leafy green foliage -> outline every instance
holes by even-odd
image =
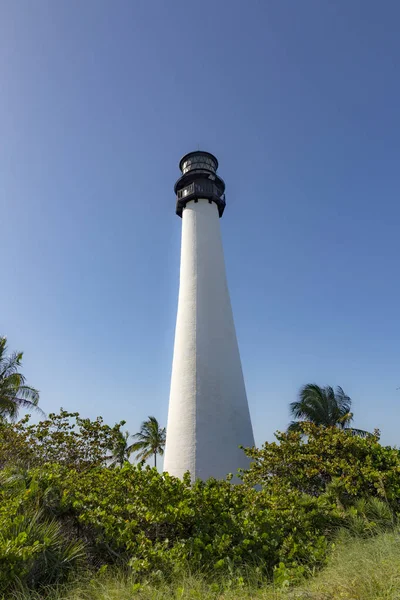
[[[280,484],[314,497],[324,494],[339,501],[344,506],[352,503],[361,497],[377,497],[387,500],[394,510],[398,511],[400,494],[400,454],[397,449],[382,446],[379,442],[379,432],[365,438],[354,436],[350,431],[333,428],[318,427],[312,424],[305,424],[302,432],[288,432],[276,434],[277,442],[267,443],[260,449],[247,449],[246,454],[253,460],[249,470],[244,476],[244,481],[251,485],[259,485],[270,487]]]
[[[232,485],[229,480],[191,483],[189,475],[182,481],[141,464],[136,466],[122,460],[128,438],[121,431],[122,422],[110,428],[100,420],[82,419],[78,414],[62,411],[35,425],[24,419],[16,423],[0,421],[0,589],[7,599],[17,586],[39,590],[49,582],[63,581],[78,564],[85,570],[120,566],[134,574],[140,583],[157,573],[167,579],[187,571],[201,571],[214,580],[223,578],[238,585],[245,580],[249,568],[273,580],[277,586],[291,585],[324,564],[331,551],[339,527],[369,537],[379,531],[393,526],[400,496],[400,456],[397,450],[380,445],[378,435],[361,438],[344,429],[305,425],[302,432],[278,433],[276,442],[246,451],[253,461],[249,471],[242,473],[243,485]],[[110,457],[118,455],[118,443],[123,450],[119,468],[109,467]]]
[[[52,413],[45,419],[36,424],[29,424],[29,416],[16,423],[0,422],[0,467],[11,464],[18,464],[26,466],[35,466],[47,463],[57,463],[80,471],[87,468],[105,464],[119,442],[121,435],[120,428],[126,423],[122,421],[113,427],[106,425],[100,416],[95,420],[80,417],[78,413],[70,413],[62,409],[59,414]]]
[[[70,570],[82,563],[85,555],[83,542],[79,540],[71,540],[63,533],[61,525],[53,518],[46,517],[43,510],[35,508],[35,504],[30,497],[34,489],[34,481],[31,480],[32,488],[26,487],[23,480],[10,477],[7,482],[3,476],[2,486],[0,496],[1,501],[0,516],[0,593],[10,592],[16,585],[31,587],[32,588],[59,581],[66,577]]]
[[[323,563],[330,545],[328,537],[342,521],[342,517],[334,504],[324,499],[306,497],[301,494],[287,490],[283,493],[255,490],[244,485],[234,486],[228,481],[198,481],[191,486],[189,477],[182,481],[152,469],[125,463],[121,470],[99,467],[80,472],[56,465],[27,472],[22,480],[9,475],[8,482],[2,492],[3,498],[11,498],[20,514],[26,515],[40,506],[46,518],[55,518],[64,532],[74,539],[85,539],[89,564],[128,565],[139,577],[158,570],[166,575],[189,568],[201,569],[210,572],[235,572],[237,576],[250,564],[257,565],[264,574],[271,574],[275,565],[281,562],[302,574],[308,570]],[[10,497],[10,488],[14,495]]]
[[[168,579],[155,572],[153,576],[139,582],[136,575],[123,569],[102,569],[96,573],[80,573],[64,586],[55,586],[45,595],[26,592],[12,596],[13,600],[52,600],[319,600],[398,600],[400,592],[400,555],[399,532],[396,528],[393,532],[382,533],[367,539],[345,536],[336,544],[327,566],[319,572],[315,572],[307,581],[303,580],[297,585],[291,586],[291,572],[282,564],[275,570],[274,585],[269,585],[256,569],[248,569],[245,579],[238,577],[233,580],[224,573],[219,577],[217,572],[212,581],[201,573],[193,572]]]

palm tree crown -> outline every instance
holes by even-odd
[[[150,415],[147,420],[142,423],[140,430],[141,431],[132,436],[137,441],[131,445],[132,451],[137,452],[137,459],[141,460],[145,460],[154,455],[154,466],[157,467],[157,454],[162,455],[164,454],[165,441],[166,437],[166,432],[165,428],[161,428],[156,418]]]
[[[43,412],[38,408],[39,396],[39,392],[35,389],[25,384],[25,377],[18,371],[21,365],[23,354],[22,352],[15,352],[7,356],[7,338],[0,335],[0,419],[7,417],[13,420],[17,418],[18,414],[20,408],[33,409]]]
[[[131,454],[133,450],[132,445],[128,445],[128,441],[131,436],[128,431],[124,432],[120,431],[114,447],[112,453],[110,466],[117,466],[115,465],[123,466],[124,462],[129,460]]]
[[[314,383],[304,385],[299,392],[299,399],[290,404],[290,410],[291,414],[296,420],[291,422],[289,426],[289,430],[301,430],[302,423],[309,422],[319,426],[330,427],[339,427],[343,429],[347,429],[356,435],[367,436],[368,432],[350,427],[350,424],[353,419],[353,414],[351,410],[352,401],[350,397],[344,393],[343,389],[338,385],[335,390],[330,386],[321,387]]]

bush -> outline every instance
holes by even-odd
[[[199,573],[193,573],[167,581],[161,577],[154,576],[147,581],[140,583],[134,575],[122,570],[109,570],[96,574],[81,574],[68,585],[54,588],[46,596],[46,600],[175,600],[278,600],[397,600],[400,595],[400,553],[399,532],[395,531],[377,535],[370,539],[349,538],[337,544],[326,568],[307,581],[301,582],[300,586],[287,587],[288,580],[283,578],[283,586],[279,589],[263,580],[255,571],[249,573],[246,581],[239,580],[236,584],[228,577],[216,578],[211,582]],[[14,600],[43,600],[43,595],[27,594],[17,594]]]
[[[40,590],[46,583],[64,580],[78,563],[84,569],[119,567],[128,568],[138,582],[156,573],[168,580],[183,572],[201,571],[205,577],[225,579],[237,584],[245,580],[249,567],[263,577],[273,578],[277,586],[294,582],[323,565],[330,553],[336,531],[340,528],[368,537],[385,528],[393,527],[400,489],[399,451],[381,446],[377,436],[363,439],[337,429],[307,428],[306,436],[296,433],[277,434],[277,442],[265,444],[262,449],[246,449],[253,462],[248,472],[242,474],[244,483],[239,485],[213,480],[191,484],[189,476],[182,481],[151,468],[126,464],[121,468],[107,468],[108,454],[120,432],[121,423],[110,429],[99,420],[89,421],[63,411],[36,425],[31,425],[25,420],[15,424],[0,423],[0,462],[3,466],[0,479],[0,589],[8,598],[17,585]]]
[[[126,422],[122,421],[112,427],[103,423],[103,419],[99,417],[93,421],[87,418],[80,417],[78,413],[70,413],[62,409],[59,414],[51,413],[48,418],[35,424],[29,424],[29,415],[16,423],[11,423],[0,419],[0,468],[16,464],[27,468],[48,463],[54,463],[61,464],[80,471],[92,467],[106,464],[115,445],[120,440],[121,428]]]
[[[105,564],[128,565],[139,577],[157,569],[167,575],[190,567],[209,571],[234,569],[238,573],[249,564],[257,565],[263,573],[271,575],[275,565],[282,562],[301,573],[323,563],[329,547],[328,536],[344,521],[335,505],[324,498],[307,497],[296,491],[257,491],[245,485],[235,486],[228,481],[209,480],[191,485],[189,479],[181,481],[166,474],[160,475],[155,469],[136,467],[126,463],[122,469],[96,468],[82,472],[55,465],[30,471],[27,475],[26,489],[19,488],[14,501],[24,514],[40,504],[48,517],[57,518],[64,532],[76,539],[84,539],[87,546],[89,563],[98,566]]]
[[[333,428],[318,427],[311,424],[304,425],[305,435],[299,432],[276,433],[277,442],[266,442],[261,449],[247,449],[246,454],[253,460],[248,472],[242,478],[250,485],[259,485],[270,488],[277,484],[284,485],[310,496],[316,497],[327,494],[341,502],[345,506],[351,505],[359,498],[377,497],[387,500],[395,512],[399,509],[400,487],[400,454],[397,449],[381,446],[377,434],[363,438],[354,435],[349,431]]]
[[[70,541],[63,535],[60,524],[53,519],[46,518],[42,511],[20,510],[21,497],[13,496],[7,499],[2,494],[0,516],[0,594],[10,592],[18,585],[25,587],[33,588],[63,580],[75,566],[83,563],[84,554],[84,544],[78,540]]]

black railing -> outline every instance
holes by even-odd
[[[177,191],[177,198],[180,200],[185,198],[193,194],[199,195],[203,193],[207,196],[213,195],[219,198],[221,197],[221,192],[215,184],[211,182],[203,181],[201,182],[194,182],[180,190]]]
[[[178,199],[181,199],[194,193],[194,183],[191,184],[180,190],[178,190],[177,195]]]

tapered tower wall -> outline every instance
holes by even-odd
[[[219,218],[222,206],[208,198],[196,198],[187,202],[182,211],[182,232],[180,282],[171,385],[164,470],[180,478],[189,470],[193,478],[205,479],[209,477],[224,478],[229,472],[236,473],[238,468],[248,468],[248,460],[239,446],[254,446],[254,440],[226,276]]]

